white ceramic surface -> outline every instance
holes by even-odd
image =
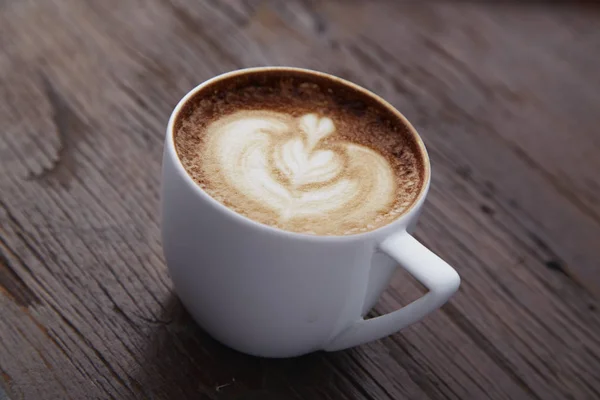
[[[164,151],[162,185],[162,240],[169,271],[179,297],[200,326],[219,341],[242,352],[265,357],[291,357],[319,350],[335,351],[358,345],[390,335],[419,320],[442,305],[459,287],[460,279],[455,270],[410,235],[420,211],[430,184],[430,166],[423,143],[413,129],[426,159],[426,184],[413,207],[393,223],[367,233],[339,237],[306,235],[284,231],[260,224],[230,210],[209,196],[189,177],[176,154],[172,130],[175,119],[183,104],[212,80],[256,70],[250,69],[231,72],[214,78],[193,89],[182,99],[173,112],[168,125]],[[430,290],[427,294],[410,304],[391,313],[367,320],[362,318],[376,302],[398,264]],[[343,81],[348,85],[358,88],[355,84]],[[399,117],[411,126],[399,112]]]

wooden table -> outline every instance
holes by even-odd
[[[1,0],[0,15],[0,399],[378,399],[599,399],[600,391],[600,8],[591,5],[570,3],[488,3],[466,2],[321,1],[67,0],[26,1]],[[265,360],[242,355],[218,344],[194,324],[175,296],[162,256],[158,219],[161,156],[166,120],[180,97],[198,83],[223,71],[255,65],[293,65],[327,71],[366,86],[392,102],[415,124],[428,146],[434,170],[432,189],[416,236],[457,268],[463,279],[460,291],[442,310],[394,336],[346,352],[319,353],[292,360]],[[423,289],[400,272],[372,314],[386,313],[419,296]]]

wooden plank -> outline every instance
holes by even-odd
[[[31,3],[5,1],[0,8],[0,120],[8,128],[0,134],[0,252],[0,319],[0,372],[9,398],[152,398],[429,399],[588,399],[600,397],[600,362],[597,248],[600,226],[598,159],[588,156],[597,150],[598,82],[598,16],[595,9],[479,4],[411,5],[388,2],[302,2],[270,3],[177,0],[80,2],[72,0]],[[165,123],[174,104],[193,85],[218,73],[241,66],[286,64],[320,69],[347,77],[384,95],[413,121],[427,142],[435,169],[432,190],[417,237],[458,268],[464,281],[460,292],[443,311],[393,337],[343,353],[313,355],[296,360],[260,360],[223,348],[194,325],[174,296],[161,253],[157,217],[160,162]],[[401,273],[376,308],[375,314],[391,311],[422,294],[419,286]]]

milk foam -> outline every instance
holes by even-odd
[[[390,210],[395,199],[397,184],[393,171],[387,159],[370,148],[341,140],[335,136],[336,128],[332,119],[312,113],[296,118],[284,113],[258,110],[253,111],[245,110],[228,115],[210,123],[205,131],[206,139],[200,151],[208,187],[216,189],[226,197],[243,196],[262,211],[275,215],[274,224],[284,228],[287,223],[298,224],[308,217],[312,222],[322,218],[322,225],[330,224],[333,228],[338,222],[332,219],[342,219],[344,226],[368,224],[370,219]],[[242,200],[236,210],[245,214]]]

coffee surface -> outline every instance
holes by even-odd
[[[423,157],[415,138],[403,122],[390,109],[373,97],[340,81],[306,72],[265,70],[222,79],[208,85],[185,104],[175,122],[175,143],[177,152],[185,168],[194,181],[215,199],[231,209],[258,222],[289,231],[319,235],[350,235],[372,230],[392,222],[411,206],[418,196],[424,181]]]

